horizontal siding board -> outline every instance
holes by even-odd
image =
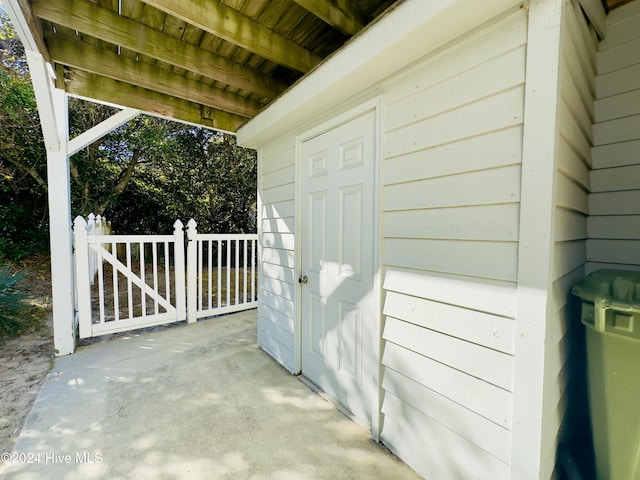
[[[388,292],[385,297],[383,310],[383,314],[447,335],[509,354],[514,354],[515,330],[515,323],[513,319],[503,317],[444,303],[437,302],[394,292]]]
[[[605,74],[599,75],[596,79],[596,88],[597,98],[601,99],[610,96],[630,91],[638,88],[637,80],[640,76],[640,63],[618,70]]]
[[[270,248],[262,248],[262,254],[261,259],[265,262],[290,268],[294,268],[295,264],[295,255],[293,251],[289,250],[278,249]]]
[[[640,29],[640,13],[631,14],[627,13],[628,17],[622,18],[618,21],[608,22],[606,36],[600,43],[600,51],[603,52],[609,49],[620,45],[639,37],[638,32]]]
[[[291,301],[295,301],[295,289],[297,285],[295,286],[289,283],[283,282],[279,280],[269,277],[263,275],[260,279],[260,287],[263,289],[273,293]]]
[[[588,166],[591,162],[591,151],[582,152],[578,153],[571,145],[571,141],[561,136],[558,142],[558,169],[566,176],[573,180],[587,191],[590,191],[590,179]]]
[[[629,215],[640,214],[640,189],[633,191],[610,192],[600,193],[593,193],[589,195],[589,211],[591,215]]]
[[[633,271],[640,271],[640,265],[629,265],[617,264],[602,262],[587,262],[585,265],[585,276],[597,270],[604,269],[619,269]]]
[[[586,239],[588,235],[587,226],[587,222],[588,216],[584,213],[560,207],[556,208],[555,223],[555,241],[566,241]]]
[[[640,140],[631,141],[594,147],[592,150],[593,169],[606,168],[637,164],[640,157]]]
[[[565,51],[568,44],[580,54],[580,64],[584,71],[583,75],[593,80],[596,69],[595,55],[597,50],[597,36],[593,29],[586,19],[582,6],[577,3],[571,3],[566,19],[567,25],[571,40],[565,43]]]
[[[291,372],[293,372],[293,351],[286,348],[286,346],[280,343],[270,335],[271,332],[263,330],[259,330],[259,346],[278,362]]]
[[[594,262],[601,262],[632,265],[640,265],[640,241],[636,240],[614,240],[590,239],[587,241],[588,247],[588,260]]]
[[[278,232],[283,233],[295,233],[295,217],[287,217],[283,218],[279,217],[273,217],[271,218],[263,218],[261,225],[262,228],[261,233],[274,233]],[[274,211],[275,214],[275,208]]]
[[[517,266],[517,242],[487,242],[402,239],[386,239],[383,260],[384,264],[390,266],[420,269],[430,271],[495,279],[515,282]]]
[[[555,249],[553,261],[553,278],[556,279],[561,277],[574,270],[584,264],[586,257],[586,245],[584,240],[575,240],[577,241],[559,242],[555,242]]]
[[[387,342],[391,342],[424,356],[483,380],[489,383],[509,391],[513,390],[513,356],[453,337],[400,320],[390,317],[386,317],[383,337]]]
[[[576,282],[584,278],[584,265],[581,266],[561,277],[555,279],[552,285],[552,301],[556,308],[557,309],[563,309],[570,302],[571,296],[571,289]],[[574,321],[577,322],[580,320],[576,318],[561,318],[563,323]]]
[[[384,187],[384,211],[474,205],[518,202],[520,195],[520,165],[474,172]]]
[[[582,104],[572,105],[565,101],[561,104],[560,111],[560,135],[567,140],[574,150],[576,150],[582,158],[590,158],[592,141],[592,119],[585,110]]]
[[[640,211],[638,215],[599,216],[589,216],[587,224],[588,226],[589,238],[596,239],[640,240]]]
[[[262,188],[267,189],[282,185],[291,183],[295,182],[295,167],[292,165],[280,169],[275,171],[268,174],[263,174],[262,179]]]
[[[410,125],[385,135],[384,150],[384,157],[392,157],[452,142],[464,138],[521,124],[523,120],[524,87],[520,86],[461,107]]]
[[[287,183],[289,184],[282,185],[275,187],[261,190],[261,199],[263,204],[270,204],[288,201],[295,199],[295,183]]]
[[[382,386],[385,391],[404,401],[414,408],[460,435],[504,462],[508,462],[511,450],[511,435],[509,430],[494,423],[460,405],[406,377],[391,369],[385,369]]]
[[[522,126],[517,126],[507,129],[489,133],[479,136],[465,139],[433,148],[386,160],[383,165],[384,170],[383,177],[385,184],[401,183],[414,180],[438,177],[478,170],[482,170],[521,163],[522,139]],[[482,151],[482,155],[477,154]]]
[[[295,248],[295,235],[292,233],[262,233],[262,241],[261,243],[263,247],[268,247],[293,251]]]
[[[487,97],[524,83],[525,57],[525,50],[522,46],[464,71],[442,82],[420,91],[400,101],[387,105],[385,129],[391,131],[401,127],[439,114],[462,106],[475,101],[479,98]],[[452,91],[456,91],[456,95],[451,95]],[[431,68],[437,68],[436,64]]]
[[[594,117],[594,110],[593,101],[595,86],[595,80],[583,74],[586,68],[595,78],[594,66],[581,63],[576,54],[575,49],[571,48],[569,52],[565,52],[563,56],[563,60],[567,75],[561,93],[563,99],[572,111],[579,112],[582,122],[592,121]]]
[[[599,74],[606,74],[606,73],[640,63],[640,37],[620,45],[616,46],[598,53],[597,60],[598,70]]]
[[[285,139],[283,140],[277,141],[265,147],[263,150],[261,158],[263,159],[262,166],[262,174],[265,175],[281,169],[295,164],[295,154],[294,141]]]
[[[392,104],[426,88],[444,81],[460,72],[486,62],[496,56],[526,43],[526,14],[521,11],[507,16],[498,20],[494,25],[487,27],[476,33],[465,37],[455,45],[450,45],[437,52],[419,66],[412,71],[407,73],[404,77],[394,81],[389,87],[385,96],[388,104]]]
[[[604,98],[595,101],[595,118],[596,122],[602,122],[628,116],[636,115],[640,114],[640,89],[635,90]]]
[[[384,366],[393,369],[407,377],[467,408],[503,427],[510,429],[512,420],[512,394],[488,383],[394,344],[387,342],[384,347],[382,362]]]
[[[592,66],[587,63],[589,59],[581,61],[577,58],[575,49],[570,48],[571,52],[563,54],[563,61],[566,69],[563,87],[561,91],[561,95],[562,99],[567,106],[574,114],[575,119],[581,126],[582,130],[590,132],[592,123],[594,118],[594,108],[593,101],[595,86],[595,73]],[[573,44],[568,46],[573,48]],[[585,70],[589,72],[587,76]]]
[[[557,183],[556,188],[557,192],[556,197],[556,204],[560,207],[588,214],[589,212],[589,200],[588,193],[572,179],[568,177],[560,171],[557,177]]]
[[[452,305],[510,318],[515,318],[516,304],[516,290],[513,284],[482,279],[466,278],[432,273],[390,268],[386,270],[383,283],[383,287],[387,292],[391,291]]]
[[[260,194],[262,201],[262,215],[261,217],[265,219],[270,218],[287,218],[294,217],[295,211],[295,200],[293,199],[277,202],[270,203],[266,202],[262,199],[262,195]]]
[[[262,275],[267,277],[291,284],[293,285],[295,280],[297,280],[293,269],[289,268],[264,262],[262,264]]]
[[[559,109],[560,125],[560,133],[563,138],[567,140],[574,150],[575,150],[584,158],[590,158],[592,142],[592,123],[589,118],[583,119],[582,121],[576,118],[581,112],[572,110],[570,105],[562,102]]]
[[[640,139],[640,115],[631,116],[594,124],[593,128],[594,136],[594,145],[600,145],[635,140]]]
[[[621,167],[595,170],[591,172],[592,192],[608,192],[630,190],[640,190],[640,158],[637,159],[639,164]]]
[[[608,27],[613,27],[617,23],[624,20],[630,16],[640,13],[640,4],[637,2],[630,2],[615,9],[609,12],[607,19],[607,23]]]
[[[263,325],[275,328],[277,327],[278,333],[276,336],[272,335],[289,348],[293,349],[293,341],[294,321],[293,317],[287,316],[281,312],[269,306],[262,302],[261,305],[261,316],[263,320]]]
[[[295,317],[296,315],[294,302],[272,292],[262,288],[262,303],[273,310],[278,312],[286,318],[291,319]],[[287,324],[287,329],[291,328],[290,321]]]
[[[450,430],[438,423],[426,417],[424,429],[428,429],[425,439],[414,431],[410,422],[416,420],[413,415],[409,418],[401,417],[396,420],[390,416],[385,418],[382,434],[382,441],[393,452],[424,477],[434,479],[466,479],[489,480],[506,480],[510,478],[510,470],[508,466],[494,457],[480,450],[476,450],[466,459],[468,441],[459,436],[454,436]]]
[[[383,236],[389,238],[419,238],[442,239],[509,241],[517,241],[518,233],[519,204],[501,204],[499,205],[490,205],[436,209],[401,211],[388,212],[384,216],[384,229]]]
[[[457,475],[443,478],[479,478],[478,474],[482,472],[495,474],[496,468],[501,469],[507,466],[504,462],[485,451],[472,442],[402,401],[401,399],[392,394],[386,394],[382,408],[384,415],[413,426],[416,435],[419,439],[448,443],[450,448],[455,446],[457,450],[449,450],[456,452],[456,461],[451,463],[451,468],[465,470],[459,470],[459,474],[464,472],[466,476],[473,473],[473,477],[468,476],[462,477]]]

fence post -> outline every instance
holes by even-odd
[[[91,313],[90,282],[88,242],[88,231],[87,233],[88,224],[82,216],[78,216],[74,221],[75,266],[76,270],[77,303],[79,327],[79,334],[80,338],[87,338],[91,336],[91,321],[92,323]]]
[[[197,224],[193,218],[189,220],[187,227],[187,312],[187,323],[193,323],[197,321],[197,234]]]
[[[174,244],[174,264],[175,278],[176,300],[177,320],[181,321],[186,319],[186,312],[185,267],[184,238],[184,225],[179,219],[174,224],[174,235],[175,239]],[[168,255],[165,263],[168,268]]]

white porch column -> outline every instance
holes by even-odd
[[[56,355],[65,355],[75,352],[75,321],[71,215],[70,194],[70,180],[69,159],[67,154],[68,130],[67,98],[65,92],[55,88],[52,73],[41,54],[27,50],[27,57],[37,102],[47,155],[47,168],[48,188],[52,294],[54,341]]]

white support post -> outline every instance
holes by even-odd
[[[198,281],[196,269],[197,269],[198,254],[197,249],[197,225],[194,219],[190,219],[187,225],[187,312],[187,323],[195,323],[197,319],[197,287],[196,282]]]
[[[555,188],[557,173],[557,155],[559,132],[558,120],[563,26],[567,0],[535,0],[530,3],[526,76],[518,262],[516,331],[514,375],[511,478],[541,478],[544,447],[545,417],[551,413],[545,411],[545,369],[548,358],[545,344],[549,314],[549,295],[551,287],[554,237]]]
[[[91,311],[90,286],[94,271],[90,268],[88,240],[87,223],[82,216],[78,216],[74,221],[75,266],[76,272],[77,303],[79,323],[79,334],[80,338],[88,338],[92,336],[91,325]]]
[[[175,280],[175,287],[177,320],[181,321],[186,319],[186,309],[185,270],[184,234],[184,225],[179,219],[174,224],[174,258]],[[168,266],[168,252],[164,252],[166,256],[165,263],[166,269]]]
[[[70,194],[70,171],[67,150],[68,125],[67,100],[65,92],[55,88],[50,67],[39,53],[27,50],[26,53],[37,102],[47,155],[47,166],[50,242],[51,258],[54,343],[56,355],[72,354],[75,349],[74,305],[75,301],[74,288]]]

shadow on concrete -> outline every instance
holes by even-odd
[[[199,479],[385,479],[419,478],[414,472],[369,437],[369,433],[353,422],[287,372],[256,346],[256,311],[252,310],[174,328],[127,336],[81,348],[75,355],[58,358],[37,399],[14,449],[12,463],[4,465],[4,479],[137,479],[144,478]]]

